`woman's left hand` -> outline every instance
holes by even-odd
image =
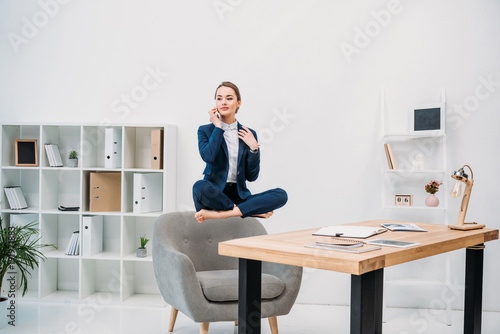
[[[250,149],[255,150],[259,147],[258,143],[253,134],[246,126],[242,126],[242,130],[241,128],[238,133],[238,137],[245,142]]]

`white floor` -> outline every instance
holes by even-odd
[[[168,323],[170,311],[170,307],[150,307],[104,306],[97,304],[78,304],[19,302],[17,305],[15,327],[7,325],[0,333],[47,334],[129,334],[168,333]],[[279,331],[283,334],[314,333],[349,333],[349,308],[345,306],[333,306],[296,304],[289,315],[278,318]],[[456,334],[463,333],[463,314],[459,311],[453,311],[452,319],[454,324],[448,327],[445,323],[446,313],[440,310],[388,308],[383,329],[384,333],[395,334],[410,334],[414,333],[439,334]],[[500,312],[483,312],[483,334],[498,334],[500,330]],[[199,334],[199,326],[184,315],[180,313],[173,333],[182,334]],[[236,328],[233,323],[211,323],[209,334],[237,333]],[[270,333],[268,324],[265,319],[262,324],[262,334]]]

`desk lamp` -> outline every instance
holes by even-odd
[[[468,223],[464,222],[465,218],[470,197],[471,191],[473,184],[473,174],[472,170],[469,165],[465,165],[457,171],[455,171],[451,177],[455,179],[456,181],[450,193],[451,197],[458,198],[461,194],[461,186],[462,182],[465,183],[465,187],[464,194],[461,205],[458,218],[456,225],[448,225],[449,229],[462,230],[468,230],[484,228],[486,226],[483,224],[477,224],[476,222]],[[470,180],[468,176],[464,171],[465,166],[470,170],[471,178],[470,176]]]

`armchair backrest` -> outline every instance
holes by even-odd
[[[195,212],[174,212],[165,214],[157,218],[154,229],[153,242],[157,242],[162,243],[165,247],[174,249],[187,255],[192,261],[196,271],[215,270],[234,269],[238,269],[238,262],[237,258],[222,256],[218,255],[218,243],[224,241],[233,239],[267,234],[266,230],[257,219],[250,217],[242,219],[238,217],[219,220],[208,220],[202,223],[198,223],[194,216]]]

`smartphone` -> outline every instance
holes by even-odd
[[[217,106],[215,106],[216,114],[219,119],[220,119],[220,115],[218,111]]]

